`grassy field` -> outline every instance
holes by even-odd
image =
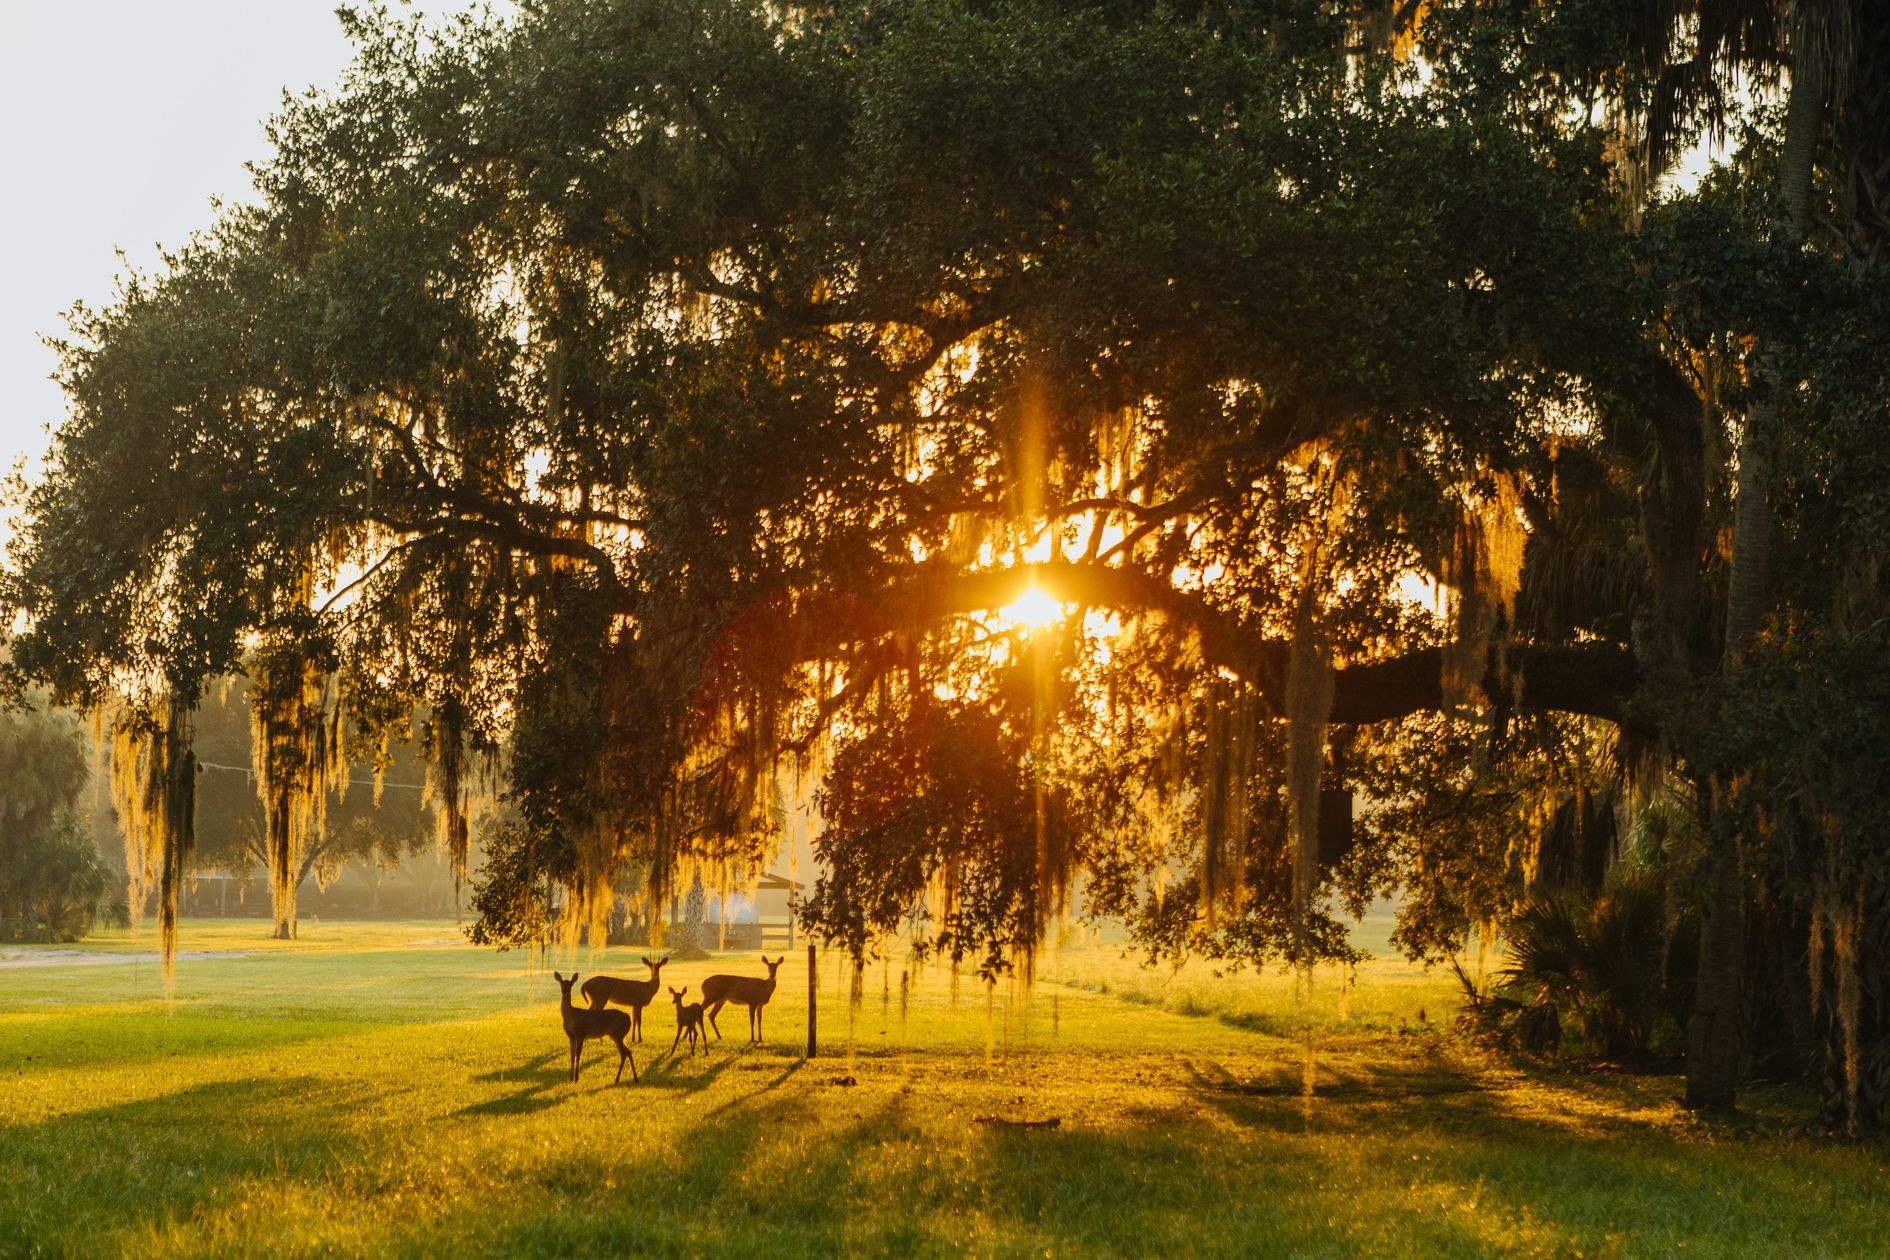
[[[805,951],[789,955],[760,1049],[743,1046],[745,1018],[733,1009],[708,1057],[670,1057],[671,1009],[648,1012],[639,1085],[611,1086],[615,1049],[592,1045],[581,1081],[567,1083],[554,983],[527,958],[459,945],[451,924],[309,925],[299,942],[265,942],[258,921],[189,923],[174,996],[165,1001],[147,930],[66,947],[0,947],[0,1254],[167,1255],[1269,1254],[1874,1255],[1890,1240],[1884,1150],[1794,1135],[1805,1100],[1787,1091],[1755,1091],[1740,1123],[1705,1126],[1676,1106],[1677,1078],[1523,1070],[1448,1032],[1455,981],[1384,960],[1364,965],[1350,989],[1329,973],[1302,999],[1289,976],[1142,969],[1107,945],[1071,943],[1045,956],[1030,990],[927,969],[902,996],[900,972],[869,969],[856,1005],[837,958],[821,962],[821,1057],[804,1060]],[[634,950],[554,958],[549,965],[640,975]],[[745,956],[669,967],[664,979],[693,988],[712,970],[760,970]],[[1302,1091],[1310,1045],[1316,1091]]]

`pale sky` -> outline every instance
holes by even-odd
[[[212,220],[211,198],[239,201],[249,193],[243,162],[265,156],[263,126],[285,91],[334,85],[352,53],[335,17],[336,0],[0,0],[0,472],[45,449],[47,429],[63,416],[63,395],[48,378],[56,361],[38,337],[63,330],[62,314],[76,298],[95,304],[108,299],[121,266],[117,248],[142,269],[154,265],[160,245],[176,245]],[[423,0],[416,8],[435,15],[473,7],[471,0]]]

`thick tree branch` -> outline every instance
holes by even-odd
[[[1064,562],[976,572],[923,568],[869,599],[806,596],[796,611],[837,629],[842,642],[860,642],[960,615],[1003,608],[1033,583],[1061,602],[1105,608],[1129,615],[1159,615],[1196,638],[1206,664],[1226,669],[1247,681],[1278,711],[1284,705],[1288,643],[1262,633],[1230,614],[1150,573],[1105,565]],[[1492,658],[1480,686],[1487,702],[1618,720],[1640,679],[1634,658],[1626,648],[1604,642],[1556,645],[1511,645],[1499,660]],[[1378,722],[1449,707],[1443,682],[1447,649],[1431,645],[1382,660],[1338,668],[1332,721],[1347,724]]]

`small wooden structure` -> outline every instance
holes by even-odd
[[[758,879],[756,895],[756,911],[761,934],[760,948],[792,948],[795,943],[794,919],[792,901],[804,885],[773,873],[765,873]]]
[[[737,950],[790,948],[796,940],[792,900],[804,885],[777,874],[764,872],[756,881],[753,897],[733,892],[721,897],[711,895],[705,908],[706,946],[712,949]],[[671,896],[670,925],[672,934],[680,929],[684,897],[676,894]]]

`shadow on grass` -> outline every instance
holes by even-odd
[[[1407,1102],[1418,1099],[1457,1096],[1487,1092],[1487,1086],[1445,1061],[1436,1061],[1415,1067],[1346,1064],[1315,1057],[1315,1077],[1311,1097],[1316,1101],[1347,1103]],[[1262,1074],[1241,1079],[1216,1062],[1208,1065],[1190,1064],[1188,1070],[1195,1087],[1210,1095],[1304,1099],[1308,1096],[1303,1062],[1281,1065]]]
[[[1048,980],[1044,982],[1083,992],[1111,998],[1133,1005],[1161,1010],[1166,1013],[1191,1018],[1214,1018],[1223,1025],[1242,1031],[1280,1038],[1292,1038],[1305,1030],[1303,1022],[1259,1011],[1231,1011],[1206,1006],[1187,996],[1177,1003],[1170,1003],[1165,994],[1132,988],[1116,987],[1102,981],[1070,980]]]
[[[517,1067],[504,1068],[470,1078],[477,1083],[509,1083],[526,1080],[527,1084],[517,1091],[460,1108],[454,1115],[461,1117],[520,1115],[542,1110],[556,1105],[558,1097],[548,1095],[550,1090],[567,1080],[566,1059],[555,1052],[546,1052]],[[550,1069],[555,1057],[561,1066],[555,1072]]]
[[[737,1095],[707,1113],[707,1120],[712,1121],[731,1112],[739,1110],[759,1096],[778,1090],[804,1068],[808,1061],[804,1058],[797,1058],[771,1079],[747,1095]]]
[[[675,1093],[698,1093],[710,1087],[732,1061],[726,1058],[705,1064],[705,1071],[687,1072],[688,1060],[677,1060],[665,1052],[637,1064],[637,1079],[616,1079],[615,1059],[609,1052],[598,1056],[594,1047],[588,1047],[586,1060],[581,1064],[579,1080],[574,1083],[569,1080],[568,1059],[564,1052],[546,1052],[522,1064],[471,1077],[475,1083],[522,1084],[518,1090],[463,1106],[451,1114],[461,1118],[526,1115],[552,1108],[568,1097],[618,1089],[652,1089]]]
[[[704,1090],[733,1065],[734,1060],[728,1057],[705,1056],[665,1051],[641,1070],[643,1083],[651,1087],[696,1094]],[[689,1071],[693,1063],[702,1062],[703,1070]]]
[[[805,1072],[791,1089],[764,1089],[732,1099],[690,1129],[672,1161],[640,1171],[637,1198],[603,1200],[578,1188],[505,1222],[489,1222],[478,1231],[494,1251],[505,1254],[789,1254],[954,1255],[987,1250],[998,1239],[997,1251],[1140,1255],[1354,1254],[1353,1232],[1324,1199],[1303,1195],[1323,1159],[1274,1147],[1263,1147],[1258,1157],[1204,1158],[1204,1148],[1226,1149],[1199,1117],[1170,1111],[1157,1123],[1124,1130],[964,1128],[947,1138],[938,1131],[932,1100],[812,1092]],[[1482,1243],[1474,1222],[1441,1218],[1400,1223],[1414,1252],[1474,1254]],[[575,1189],[602,1176],[575,1163],[543,1179]],[[820,1135],[815,1143],[795,1139],[812,1128]]]
[[[143,1100],[26,1123],[0,1125],[0,1235],[0,1247],[49,1238],[85,1238],[97,1253],[117,1252],[112,1235],[182,1220],[238,1182],[261,1177],[319,1181],[350,1163],[358,1149],[339,1124],[353,1100],[319,1077],[218,1081]]]

